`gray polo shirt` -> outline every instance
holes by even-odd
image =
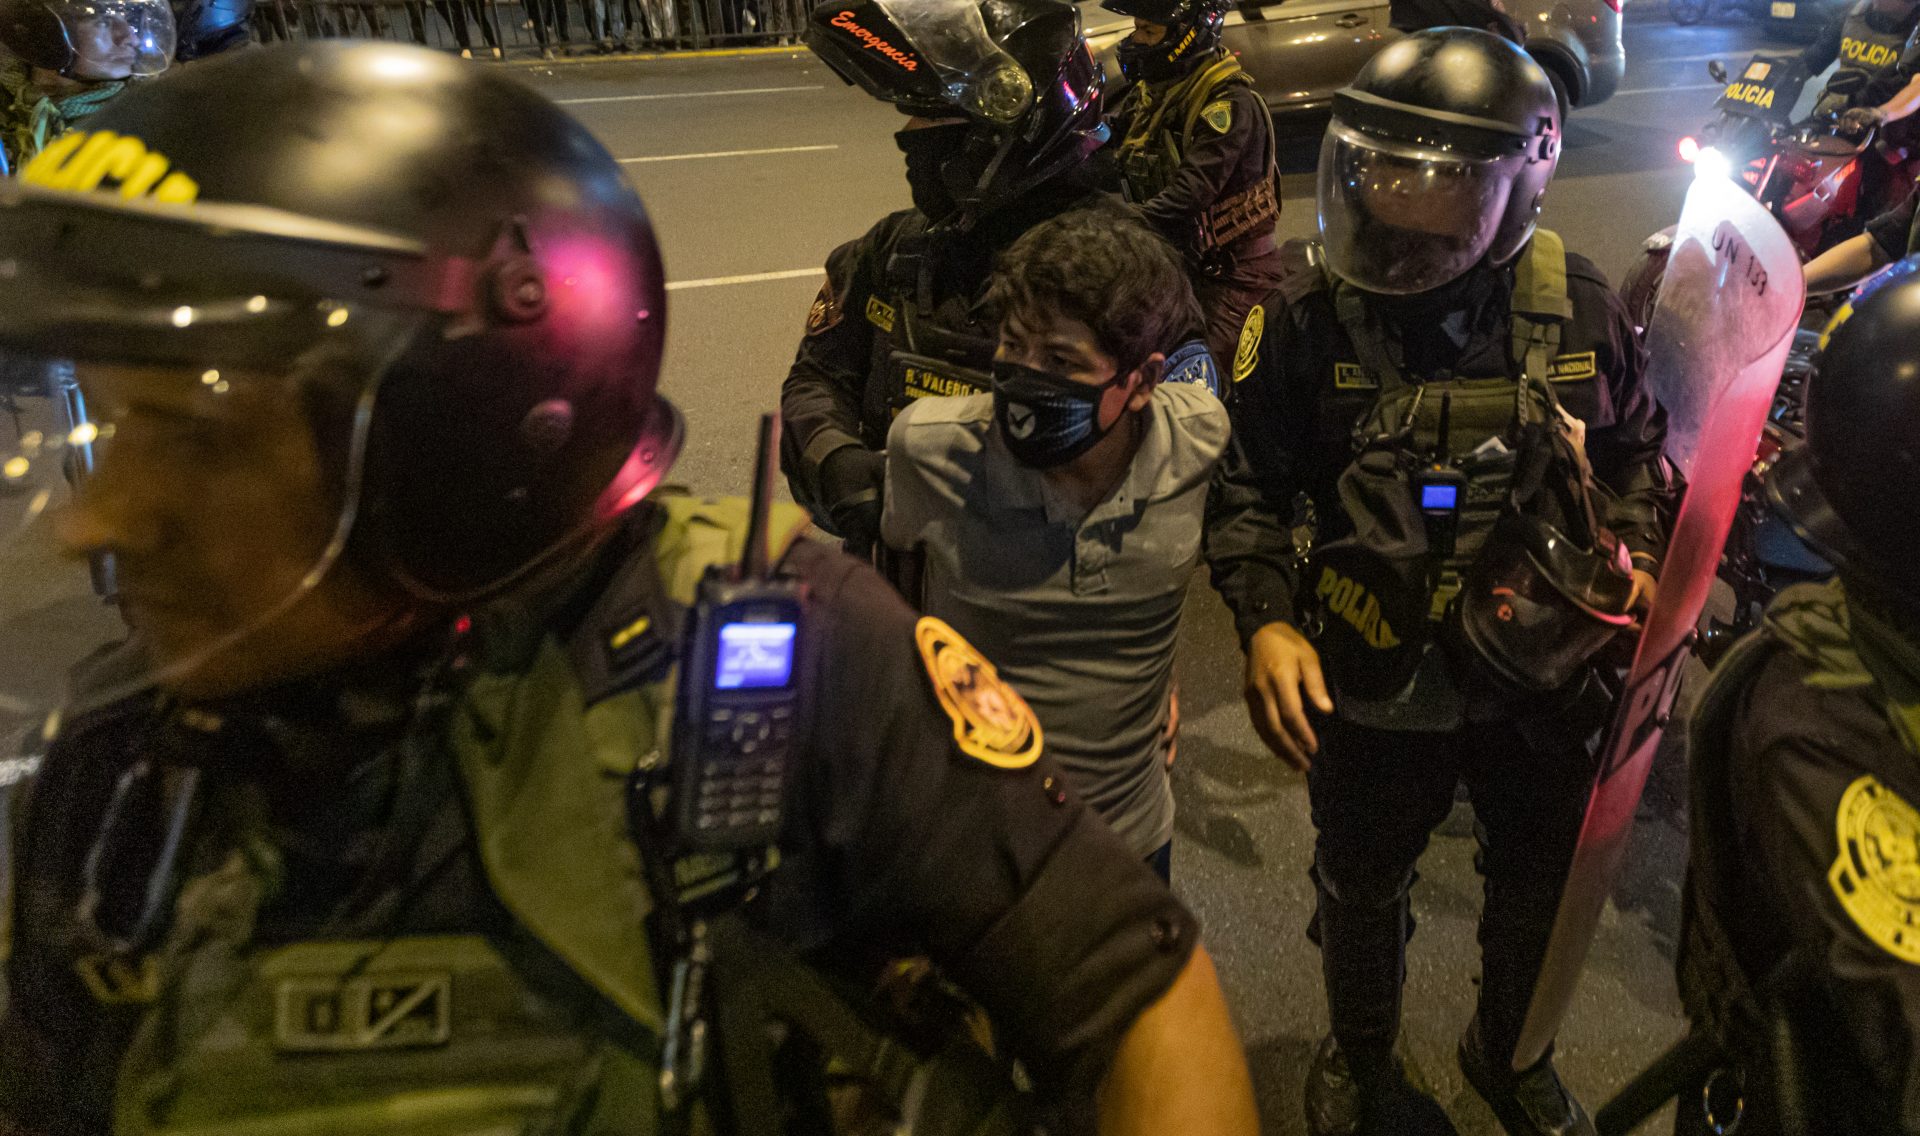
[[[1171,839],[1173,807],[1163,744],[1177,632],[1188,579],[1199,558],[1206,489],[1230,433],[1226,410],[1213,395],[1193,384],[1163,384],[1155,390],[1141,446],[1121,487],[1089,513],[1052,489],[1040,473],[1013,459],[993,426],[991,395],[916,400],[900,413],[889,436],[883,536],[896,549],[926,551],[925,612],[946,621],[973,643],[1030,703],[1044,730],[1047,747],[1081,794],[1143,858]]]

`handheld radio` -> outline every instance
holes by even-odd
[[[748,532],[739,564],[709,566],[683,627],[680,677],[671,740],[671,821],[676,845],[685,850],[711,852],[763,848],[777,842],[795,749],[802,730],[812,672],[805,586],[797,581],[772,576],[769,560],[769,520],[781,425],[776,415],[762,416]]]
[[[1429,464],[1416,472],[1413,482],[1430,552],[1440,559],[1451,557],[1455,550],[1460,514],[1467,491],[1467,478],[1451,463],[1450,446],[1451,394],[1443,390],[1437,423],[1435,449]]]

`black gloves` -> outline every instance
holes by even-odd
[[[832,526],[845,539],[848,553],[868,558],[879,538],[885,470],[885,454],[857,446],[844,446],[828,455],[820,468],[819,483]]]

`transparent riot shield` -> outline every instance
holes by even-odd
[[[1647,335],[1649,381],[1668,414],[1667,455],[1687,482],[1662,569],[1657,601],[1647,617],[1616,715],[1603,741],[1598,772],[1540,977],[1514,1059],[1515,1069],[1529,1068],[1545,1054],[1571,1002],[1591,941],[1625,849],[1647,774],[1672,707],[1694,632],[1713,583],[1719,560],[1803,304],[1804,284],[1798,257],[1788,237],[1766,210],[1726,177],[1702,176],[1690,187]]]

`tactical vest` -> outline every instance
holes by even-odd
[[[1206,108],[1235,86],[1252,87],[1253,82],[1232,53],[1222,53],[1218,58],[1188,76],[1163,87],[1144,82],[1134,84],[1117,113],[1131,115],[1128,132],[1116,150],[1130,200],[1142,204],[1165,190],[1182,164]],[[1258,234],[1270,235],[1281,213],[1274,175],[1212,203],[1198,221],[1189,251],[1202,257]]]
[[[1823,94],[1816,106],[1817,113],[1853,106],[1871,105],[1891,95],[1892,90],[1880,95],[1874,84],[1893,75],[1912,38],[1909,32],[1898,30],[1883,32],[1874,30],[1868,18],[1872,10],[1871,0],[1864,0],[1852,8],[1844,21],[1837,70],[1827,83],[1829,92],[1837,85],[1845,86],[1848,93]],[[1857,86],[1843,82],[1849,79]]]
[[[581,651],[639,664],[631,652],[673,640],[651,613],[612,628],[596,623],[607,597],[583,625],[583,644],[527,636],[511,667],[483,668],[461,690],[439,739],[452,756],[451,778],[464,790],[471,828],[443,807],[420,838],[415,872],[464,847],[476,849],[493,891],[527,940],[457,935],[314,941],[261,949],[249,940],[268,874],[237,851],[220,870],[184,883],[172,928],[157,955],[158,993],[120,1067],[115,1130],[123,1136],[330,1136],[342,1132],[426,1136],[478,1133],[648,1134],[659,1130],[662,999],[644,920],[654,904],[627,826],[628,777],[637,762],[667,752],[674,674],[623,685],[589,703]],[[746,527],[746,501],[658,496],[653,505],[665,515],[651,548],[660,594],[677,610],[689,603],[707,565],[737,560]],[[797,534],[805,516],[792,505],[775,505],[776,550]],[[687,1119],[695,1133],[712,1130],[702,1109]]]
[[[1768,1119],[1768,1131],[1796,1136],[1823,1131],[1865,1132],[1887,1130],[1864,1118],[1876,1107],[1870,1088],[1851,1085],[1844,1068],[1809,1068],[1833,1050],[1833,1038],[1809,1035],[1792,1004],[1822,997],[1809,972],[1822,964],[1792,951],[1785,959],[1760,959],[1735,928],[1768,916],[1751,902],[1752,864],[1743,857],[1732,792],[1732,739],[1740,704],[1771,658],[1797,641],[1796,621],[1777,617],[1798,605],[1839,607],[1842,602],[1837,583],[1796,585],[1780,593],[1760,629],[1739,642],[1719,664],[1693,712],[1688,738],[1691,819],[1677,972],[1680,995],[1695,1032],[1711,1039],[1726,1065]],[[1850,638],[1845,643],[1822,642],[1819,680],[1823,686],[1854,690],[1883,710],[1884,698]]]
[[[992,358],[998,345],[995,328],[978,323],[971,309],[971,297],[953,296],[935,299],[933,251],[923,220],[916,219],[900,235],[883,270],[885,297],[871,296],[865,316],[873,327],[869,376],[881,376],[883,381],[867,383],[862,415],[863,443],[871,449],[884,449],[891,420],[906,406],[918,398],[968,395],[990,391]]]

